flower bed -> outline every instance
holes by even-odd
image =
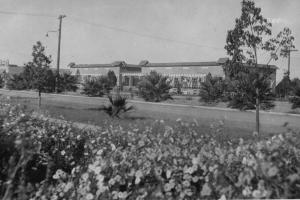
[[[292,131],[265,139],[255,139],[247,141],[240,140],[226,140],[222,138],[221,124],[215,125],[211,133],[199,134],[200,127],[195,123],[188,124],[179,120],[174,126],[169,126],[162,121],[157,120],[150,124],[139,125],[135,124],[124,127],[109,123],[97,130],[80,130],[70,123],[63,124],[51,122],[45,117],[33,113],[29,114],[24,113],[18,106],[13,106],[3,100],[0,106],[1,121],[0,156],[0,197],[19,199],[161,199],[210,199],[253,198],[300,198],[300,136]]]

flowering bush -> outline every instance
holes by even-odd
[[[206,134],[200,134],[197,123],[186,123],[178,119],[175,125],[170,126],[163,121],[156,120],[151,124],[134,124],[123,127],[117,124],[109,124],[96,130],[79,130],[71,124],[62,124],[51,122],[45,117],[22,114],[20,109],[6,104],[1,106],[1,111],[10,113],[2,118],[1,137],[6,138],[10,143],[9,147],[0,146],[1,151],[5,150],[11,154],[5,158],[1,156],[1,163],[5,163],[2,159],[13,160],[20,163],[19,167],[13,175],[11,162],[1,165],[0,195],[20,199],[169,199],[221,199],[244,198],[300,198],[300,142],[299,135],[291,131],[287,133],[264,139],[254,139],[245,141],[241,139],[233,140],[223,138],[218,124],[211,132]],[[35,171],[44,169],[44,173]],[[38,177],[42,180],[31,180]]]

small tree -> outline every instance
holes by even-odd
[[[267,39],[271,36],[271,25],[266,18],[263,17],[261,13],[261,8],[256,7],[254,2],[250,0],[242,0],[242,13],[240,17],[236,19],[235,26],[233,30],[228,31],[225,48],[229,56],[231,56],[231,60],[224,66],[225,73],[231,81],[238,85],[237,87],[231,87],[237,89],[237,90],[230,91],[234,94],[232,97],[233,102],[229,105],[233,106],[236,98],[240,98],[242,94],[250,94],[246,92],[253,92],[255,93],[250,95],[255,98],[256,120],[256,130],[259,134],[259,114],[260,106],[263,100],[261,98],[268,95],[269,89],[265,90],[265,74],[267,70],[263,71],[258,68],[258,57],[261,52],[270,53],[270,58],[267,63],[267,65],[273,60],[277,60],[278,58],[277,54],[280,49],[280,52],[284,52],[285,46],[290,46],[294,38],[293,37],[289,37],[291,32],[286,28],[278,34],[276,38]],[[249,87],[244,87],[244,79],[248,75],[247,81],[255,90],[249,90]],[[253,69],[247,69],[246,65]],[[273,100],[268,98],[270,102]],[[283,56],[285,54],[279,54]],[[237,75],[242,74],[244,75]]]
[[[49,70],[51,62],[51,56],[46,56],[45,53],[45,48],[42,44],[42,43],[38,41],[33,47],[33,51],[32,55],[33,57],[33,61],[26,64],[25,71],[27,67],[29,72],[32,68],[33,73],[32,74],[32,81],[28,80],[31,84],[32,89],[34,89],[38,91],[39,103],[39,108],[41,105],[41,93],[43,92],[47,92],[51,86],[49,86],[49,81],[47,75],[48,74],[49,74],[48,70]]]
[[[205,81],[203,82],[201,82],[200,94],[201,100],[208,103],[215,102],[217,102],[221,100],[223,96],[224,92],[225,86],[224,80],[220,77],[211,77],[213,76],[209,73],[206,77]]]
[[[101,76],[99,77],[86,78],[84,81],[83,88],[83,94],[85,94],[89,96],[100,96],[100,97],[104,95],[109,93],[109,88],[110,90],[109,83],[107,76]]]
[[[141,81],[138,83],[139,93],[144,100],[148,101],[157,102],[164,101],[168,99],[172,99],[171,95],[169,93],[169,89],[171,89],[171,85],[167,82],[167,77],[164,77],[160,74],[155,71],[151,71],[150,74],[143,77]]]

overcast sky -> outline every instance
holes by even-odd
[[[41,41],[47,48],[45,53],[53,55],[53,67],[56,67],[57,45],[57,33],[50,33],[49,37],[45,37],[47,30],[58,30],[58,15],[64,14],[68,17],[63,18],[61,56],[61,67],[65,67],[71,62],[84,64],[101,63],[110,63],[117,60],[123,60],[128,63],[138,63],[142,60],[148,60],[152,62],[177,62],[200,61],[215,61],[221,57],[227,57],[224,48],[227,31],[234,27],[234,19],[240,15],[241,11],[240,0],[0,0],[0,22],[1,26],[0,33],[0,59],[9,59],[12,64],[22,65],[31,59],[32,46],[37,41]],[[296,48],[300,49],[300,23],[296,21],[300,20],[300,0],[255,0],[257,6],[261,7],[263,15],[274,23],[272,31],[275,35],[286,26],[290,28],[296,38],[295,42]],[[291,60],[291,77],[300,77],[300,52],[293,52]],[[287,69],[287,59],[271,62],[279,67],[277,79],[281,79],[283,71]],[[265,62],[266,58],[261,58],[260,63]]]

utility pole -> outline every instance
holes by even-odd
[[[59,31],[58,40],[58,44],[57,59],[57,67],[56,82],[56,93],[60,92],[58,91],[59,89],[59,75],[60,59],[60,53],[61,37],[61,33],[62,19],[66,17],[66,15],[59,15],[58,20],[59,18],[59,26],[58,33]]]

